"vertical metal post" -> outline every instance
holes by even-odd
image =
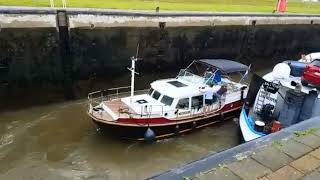
[[[54,0],[50,0],[50,7],[53,8],[54,8]]]
[[[150,105],[149,108],[149,119],[151,117],[152,107],[152,105]]]
[[[66,1],[67,0],[62,0],[62,8],[67,8]]]
[[[161,106],[161,114],[163,117],[163,106]]]
[[[131,96],[130,100],[132,103],[132,99],[134,95],[134,87],[135,73],[135,60],[137,60],[133,57],[130,59],[132,60],[131,73]]]
[[[140,115],[142,118],[143,114],[143,106],[141,104],[141,113]]]
[[[132,59],[131,69],[132,67],[131,76],[131,99],[133,97],[134,93],[134,79],[135,69],[136,63],[135,59]]]
[[[118,93],[119,89],[117,89],[116,94],[116,98],[120,97],[119,96]]]

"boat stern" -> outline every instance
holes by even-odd
[[[255,139],[266,135],[266,134],[259,132],[258,133],[255,129],[254,131],[254,123],[247,113],[245,108],[244,105],[241,111],[239,119],[240,129],[244,140],[247,142]]]

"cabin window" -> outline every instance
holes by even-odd
[[[175,107],[178,109],[185,109],[185,110],[189,109],[189,98],[183,98],[185,99],[180,99],[178,102],[177,106]]]
[[[154,90],[155,89],[151,88],[150,89],[148,93],[150,96],[151,96]]]
[[[158,91],[154,91],[153,95],[151,96],[155,99],[158,100],[161,95]]]
[[[172,98],[168,96],[164,95],[161,100],[161,104],[162,103],[168,106],[172,106],[171,105],[173,101],[173,98]]]
[[[194,109],[201,109],[199,108],[203,107],[203,95],[199,96],[192,97],[191,102],[191,107]]]

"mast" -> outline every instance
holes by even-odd
[[[132,103],[132,101],[134,94],[134,90],[135,78],[135,74],[140,74],[136,72],[135,71],[135,62],[139,60],[138,56],[139,50],[139,44],[138,44],[136,53],[136,57],[131,57],[131,68],[129,68],[127,69],[131,71],[131,88],[130,103]]]
[[[132,102],[132,99],[134,95],[134,90],[135,72],[136,74],[135,69],[135,63],[136,59],[135,57],[131,57],[131,70],[130,68],[131,72],[131,93],[130,102]]]

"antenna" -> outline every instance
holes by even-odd
[[[139,75],[139,73],[135,72],[135,62],[141,59],[142,58],[138,58],[139,52],[139,43],[138,43],[136,52],[136,56],[135,57],[131,57],[131,68],[127,68],[130,72],[131,70],[131,94],[130,101],[132,104],[132,100],[134,95],[134,88],[135,74]]]
[[[138,58],[139,52],[139,43],[138,43],[136,51],[136,58]]]

